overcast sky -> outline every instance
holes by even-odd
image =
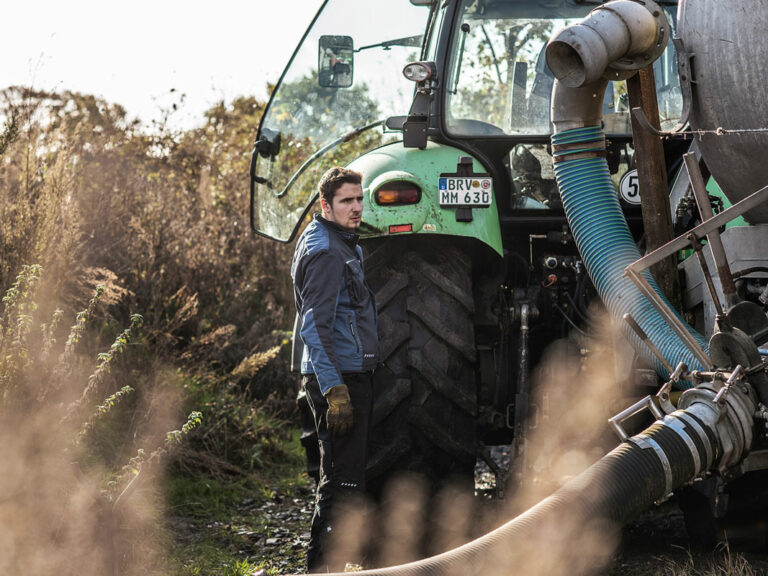
[[[124,106],[131,117],[138,117],[147,122],[160,116],[159,109],[178,101],[178,94],[186,94],[185,102],[173,123],[180,128],[187,128],[202,122],[202,113],[218,100],[230,101],[238,95],[253,95],[266,99],[266,84],[277,80],[294,49],[323,0],[200,0],[196,2],[177,0],[133,0],[126,2],[87,0],[12,0],[3,6],[3,31],[0,35],[0,89],[12,85],[25,85],[47,90],[67,89],[96,95]]]

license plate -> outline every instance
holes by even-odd
[[[444,176],[439,178],[439,205],[444,206],[489,206],[492,202],[492,178],[488,177],[455,177],[451,176],[447,177]]]

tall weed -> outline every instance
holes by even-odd
[[[0,461],[5,472],[0,479],[0,574],[106,574],[163,573],[163,554],[156,544],[156,518],[163,508],[152,487],[152,473],[158,463],[201,423],[201,414],[193,411],[178,429],[163,433],[164,437],[153,431],[174,426],[166,414],[150,414],[143,418],[132,417],[133,424],[116,418],[123,403],[150,379],[131,370],[128,346],[135,341],[142,317],[134,315],[129,326],[117,334],[111,346],[94,358],[82,347],[103,290],[98,290],[85,310],[78,313],[66,339],[62,338],[61,312],[58,308],[50,319],[46,319],[36,299],[42,276],[41,266],[25,266],[3,298],[0,314],[0,441],[4,447]],[[98,450],[99,440],[93,431],[108,432],[118,439],[118,449],[109,451],[107,458]],[[135,453],[120,465],[115,455]],[[119,384],[124,379],[136,379],[133,386]],[[152,396],[155,390],[144,390],[144,396]]]
[[[259,242],[251,236],[247,223],[248,155],[263,106],[253,98],[240,98],[229,106],[219,105],[209,110],[204,127],[180,134],[165,130],[149,133],[127,119],[124,109],[91,96],[69,92],[53,93],[11,87],[0,94],[0,112],[21,118],[17,136],[7,146],[0,164],[0,289],[6,290],[24,262],[41,262],[53,280],[47,292],[63,301],[83,303],[93,286],[81,286],[72,278],[86,278],[100,274],[110,276],[115,289],[128,296],[122,306],[144,310],[146,336],[165,351],[174,352],[223,325],[234,325],[241,359],[258,343],[263,347],[276,344],[270,332],[290,325],[292,296],[287,268],[289,252],[270,242]]]
[[[248,154],[264,106],[251,97],[212,107],[202,128],[178,134],[159,125],[152,133],[128,118],[121,107],[90,95],[13,87],[0,93],[0,270],[0,294],[6,294],[0,314],[0,440],[7,449],[2,457],[7,473],[0,481],[0,573],[47,573],[60,565],[60,573],[130,573],[141,569],[129,560],[142,555],[144,571],[162,573],[163,562],[155,534],[163,503],[152,489],[158,462],[175,461],[183,471],[227,475],[263,470],[280,458],[287,414],[293,409],[294,380],[287,372],[286,328],[292,324],[292,294],[288,270],[290,251],[273,243],[255,241],[247,227]],[[190,442],[177,443],[199,425]],[[198,407],[207,415],[201,423]]]

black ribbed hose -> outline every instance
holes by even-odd
[[[714,463],[718,453],[717,428],[717,412],[705,403],[691,405],[687,411],[679,410],[652,425],[643,432],[629,439],[550,496],[508,523],[469,543],[440,555],[403,565],[360,572],[364,576],[440,576],[551,573],[555,555],[558,564],[571,574],[585,574],[599,567],[599,563],[608,559],[613,547],[609,534],[675,489],[691,480]],[[602,551],[594,548],[594,538],[583,541],[592,531],[592,535],[605,531],[606,545]]]

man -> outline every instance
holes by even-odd
[[[378,361],[377,319],[374,296],[365,281],[357,232],[360,226],[363,207],[362,175],[346,168],[332,168],[323,175],[318,185],[322,214],[314,217],[297,242],[291,269],[297,310],[300,320],[300,333],[304,346],[302,361],[302,381],[313,415],[320,447],[320,468],[307,562],[308,572],[342,571],[345,565],[329,566],[328,543],[332,535],[335,517],[346,502],[350,502],[364,491],[368,429],[371,409],[372,373]]]

